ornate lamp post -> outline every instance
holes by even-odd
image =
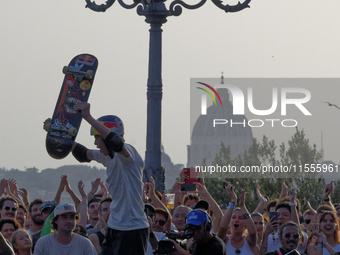
[[[147,89],[147,133],[145,162],[144,177],[144,181],[148,181],[152,175],[156,182],[156,189],[162,192],[164,191],[164,169],[161,162],[161,111],[162,89],[162,81],[161,77],[162,67],[162,31],[161,27],[167,20],[167,16],[179,16],[182,11],[182,7],[189,9],[196,9],[204,5],[207,0],[200,0],[199,3],[191,5],[179,0],[172,1],[167,9],[165,4],[166,0],[133,0],[133,4],[126,4],[122,0],[118,0],[119,4],[126,9],[131,9],[137,7],[137,14],[146,17],[145,21],[150,24],[149,62]],[[215,5],[226,12],[237,12],[249,7],[250,0],[246,0],[242,3],[239,2],[235,5],[223,5],[221,0],[211,0]],[[98,5],[90,0],[86,0],[87,7],[94,11],[100,12],[104,12],[114,4],[115,0],[109,0],[104,4]]]

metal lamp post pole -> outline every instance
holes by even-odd
[[[148,181],[151,176],[155,179],[156,185],[156,190],[164,192],[164,168],[162,167],[161,152],[161,130],[162,86],[162,31],[161,26],[165,23],[168,16],[179,16],[182,11],[182,6],[188,9],[196,9],[202,6],[207,0],[200,0],[198,4],[190,5],[180,0],[171,1],[168,10],[165,4],[166,0],[136,0],[131,4],[124,3],[123,0],[118,0],[119,4],[126,9],[131,9],[137,7],[137,11],[138,15],[145,16],[145,21],[150,24],[149,61],[147,88],[147,126],[146,149],[145,160],[144,181]],[[242,3],[239,2],[235,5],[223,5],[221,0],[211,0],[215,5],[226,12],[237,12],[249,7],[250,0],[246,0]],[[85,6],[96,12],[105,12],[116,0],[109,0],[104,4],[98,5],[90,0],[85,0],[88,5]]]

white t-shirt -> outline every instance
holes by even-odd
[[[249,245],[247,242],[246,238],[244,238],[244,245],[239,249],[235,249],[231,244],[231,239],[229,236],[229,239],[226,245],[227,254],[230,255],[245,254],[250,255],[254,254]],[[237,254],[236,250],[240,250],[239,251]]]
[[[340,252],[340,244],[336,245],[338,246],[332,247],[336,252]],[[331,255],[326,248],[323,248],[323,255]]]
[[[104,156],[99,150],[92,151],[92,154],[95,160],[107,167],[107,176],[108,190],[112,198],[112,202],[110,208],[111,213],[108,222],[108,227],[116,230],[125,231],[141,229],[150,227],[144,211],[143,194],[143,187],[142,176],[144,163],[141,157],[132,145],[125,144],[125,149],[129,152],[130,156],[126,158],[125,156],[119,153],[115,153],[113,159],[108,156]]]
[[[34,253],[36,255],[89,255],[98,255],[93,245],[90,240],[84,237],[77,234],[73,234],[72,241],[67,245],[62,245],[55,240],[54,234],[49,234],[40,238],[37,242],[35,246]]]

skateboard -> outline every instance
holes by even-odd
[[[68,66],[64,66],[63,71],[65,75],[50,125],[45,127],[47,132],[46,141],[46,148],[48,153],[52,158],[59,159],[65,158],[70,153],[73,144],[76,137],[82,120],[82,116],[80,112],[73,110],[73,107],[79,102],[87,102],[91,91],[96,71],[98,66],[98,62],[97,58],[89,54],[81,54],[74,57],[70,62]]]

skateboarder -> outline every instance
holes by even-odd
[[[90,115],[90,104],[82,102],[74,105],[74,110],[81,111],[83,119],[87,121],[91,126],[91,135],[94,135],[95,141],[94,143],[99,150],[91,150],[80,144],[75,142],[73,147],[72,152],[76,159],[81,162],[89,162],[93,159],[107,167],[107,180],[109,192],[113,200],[110,208],[111,212],[108,224],[108,230],[104,241],[102,245],[102,255],[116,255],[127,254],[125,255],[145,254],[146,252],[149,235],[149,225],[144,212],[144,206],[142,198],[143,190],[142,176],[143,160],[134,147],[128,144],[124,143],[124,127],[122,121],[116,116],[103,116],[97,120]]]

